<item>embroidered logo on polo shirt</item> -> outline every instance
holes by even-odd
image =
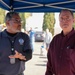
[[[24,41],[21,37],[19,40],[20,45],[23,45]]]

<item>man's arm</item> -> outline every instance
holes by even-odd
[[[52,73],[52,65],[51,65],[51,59],[50,59],[50,56],[48,52],[47,57],[48,57],[47,68],[46,68],[46,72],[45,75],[53,75],[53,73]],[[49,52],[49,51],[48,51]]]
[[[32,50],[30,42],[30,40],[29,36],[25,34],[26,35],[22,35],[22,36],[25,40],[22,52],[22,55],[25,56],[26,60],[24,61],[27,61],[31,59],[32,57]]]
[[[30,49],[28,49],[22,52],[24,53],[21,53],[25,56],[26,60],[24,61],[27,61],[31,59],[32,57],[32,50]]]

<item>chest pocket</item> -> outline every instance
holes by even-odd
[[[73,37],[71,41],[70,40],[66,47],[66,54],[70,56],[70,55],[75,54],[75,39]],[[73,41],[73,39],[74,39],[74,40]]]

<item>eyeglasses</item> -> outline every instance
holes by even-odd
[[[20,19],[16,19],[12,18],[11,20],[15,21],[13,22],[16,23],[20,23],[24,22]]]
[[[69,21],[71,19],[69,18],[64,18],[66,19],[60,18],[60,21]]]
[[[72,19],[70,18],[60,18],[60,21],[70,21]]]

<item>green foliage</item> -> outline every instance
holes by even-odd
[[[5,10],[4,10],[0,8],[0,24],[3,24],[4,22],[5,14]]]
[[[30,17],[31,16],[33,15],[30,13],[25,13],[25,17],[26,19]]]
[[[26,25],[25,14],[24,13],[20,13],[20,15],[22,22],[22,27],[25,31],[25,23]]]
[[[54,26],[55,22],[54,13],[45,13],[44,18],[43,25],[43,29],[45,32],[46,28],[48,28],[51,33],[54,34]]]
[[[75,21],[73,26],[74,28],[75,30]],[[74,14],[74,19],[75,17],[75,12]]]
[[[31,16],[31,13],[20,13],[20,16],[23,22],[22,23],[22,27],[25,31],[26,30],[25,27],[26,23],[26,19]]]

